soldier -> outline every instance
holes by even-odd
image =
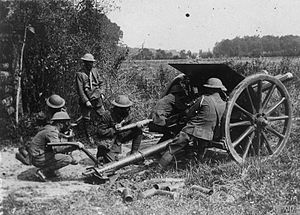
[[[54,113],[67,109],[65,107],[65,100],[60,96],[56,94],[54,94],[52,95],[46,99],[46,110],[44,114],[44,112],[40,112],[37,121],[38,119],[38,125],[43,126],[44,126],[49,123]]]
[[[158,101],[152,111],[150,117],[154,121],[151,123],[149,123],[149,131],[154,132],[158,132],[164,134],[163,138],[161,138],[160,142],[173,137],[175,135],[182,129],[179,122],[181,117],[183,117],[185,111],[187,107],[187,96],[184,89],[181,85],[177,84],[177,85],[172,86],[169,93],[159,100]]]
[[[117,155],[121,153],[121,144],[126,142],[132,139],[132,145],[131,149],[130,154],[132,154],[138,151],[142,138],[142,131],[141,126],[138,126],[129,130],[125,131],[118,132],[118,129],[123,126],[131,123],[132,119],[129,114],[130,108],[133,104],[126,95],[118,95],[112,103],[113,107],[109,110],[104,112],[100,121],[97,127],[97,134],[100,139],[106,139],[111,138],[109,139],[115,138],[110,148],[103,145],[98,145],[97,158],[104,158],[104,162],[108,162],[113,161],[117,159]]]
[[[205,142],[213,140],[217,140],[221,138],[221,129],[220,127],[222,116],[225,110],[226,104],[222,99],[219,93],[226,90],[220,79],[214,78],[210,78],[204,86],[206,90],[206,95],[199,97],[195,103],[189,109],[187,113],[187,123],[185,127],[181,130],[176,139],[170,146],[168,151],[165,152],[159,162],[160,167],[163,169],[167,167],[169,163],[173,160],[173,156],[179,151],[183,149],[189,142],[193,142],[195,144],[205,144]],[[201,145],[196,146],[201,148]]]
[[[98,71],[92,66],[95,61],[94,57],[91,53],[86,53],[81,59],[83,62],[83,66],[80,71],[76,73],[76,82],[77,90],[79,97],[79,104],[84,125],[86,136],[93,145],[94,141],[91,135],[91,122],[90,124],[91,116],[91,111],[93,108],[100,117],[104,110],[102,98],[103,96],[103,81]]]
[[[55,113],[51,119],[52,123],[47,125],[34,136],[30,144],[29,148],[29,152],[31,156],[32,160],[32,164],[40,169],[37,170],[36,175],[41,181],[48,181],[48,178],[56,176],[55,171],[63,167],[74,163],[73,157],[64,153],[66,153],[77,149],[73,147],[52,147],[47,144],[54,142],[60,142],[59,133],[67,130],[68,128],[70,118],[66,111],[61,111]],[[82,144],[78,142],[78,148],[83,148]]]

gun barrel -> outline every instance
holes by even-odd
[[[137,152],[124,158],[117,161],[112,162],[105,165],[101,168],[94,168],[97,173],[100,174],[113,170],[117,170],[123,167],[134,163],[140,161],[144,160],[144,158],[151,155],[161,151],[165,149],[170,143],[174,141],[173,139],[170,139],[150,147],[140,150]]]

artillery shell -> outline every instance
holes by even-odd
[[[145,182],[160,183],[169,183],[174,182],[172,183],[179,182],[184,182],[185,180],[186,179],[178,178],[155,178],[151,179]]]
[[[153,187],[156,189],[166,190],[167,188],[171,186],[171,184],[169,183],[156,183],[158,184],[154,184]]]
[[[180,183],[173,184],[166,187],[166,190],[169,191],[174,191],[180,188],[185,186],[185,183],[184,182],[180,182]]]
[[[133,196],[130,188],[125,188],[122,193],[123,199],[124,201],[128,202],[132,202],[133,200]]]
[[[154,188],[150,189],[149,189],[141,193],[139,193],[138,198],[141,199],[150,197],[154,195],[155,195],[157,190]]]
[[[190,188],[193,189],[197,190],[206,194],[210,194],[209,195],[213,193],[213,190],[211,189],[205,188],[198,185],[194,185]]]
[[[157,190],[156,194],[161,195],[167,195],[171,197],[171,198],[175,200],[179,198],[179,194],[177,192],[173,192],[162,190]]]

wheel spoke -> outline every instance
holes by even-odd
[[[265,141],[264,142],[267,149],[270,155],[272,155],[274,153],[272,149],[271,148],[270,144],[264,131],[262,131],[262,136]]]
[[[247,95],[251,105],[252,111],[255,115],[256,112],[252,98],[251,93],[250,95],[249,87],[246,88]],[[252,91],[253,91],[253,90],[251,87]]]
[[[239,121],[241,122],[230,123],[230,128],[236,127],[239,126],[247,126],[245,125],[249,126],[253,124],[249,121]]]
[[[253,136],[254,138],[254,133],[252,133],[247,142],[245,151],[243,155],[243,160],[245,160],[248,154],[250,147],[251,143],[252,145]]]
[[[249,112],[236,103],[233,105],[236,107],[242,112],[252,119],[255,117]]]
[[[260,156],[261,141],[261,135],[260,130],[257,130],[256,132],[257,140],[257,144],[255,144],[255,148],[256,146],[255,150],[255,154],[259,156]]]
[[[281,116],[271,117],[267,117],[268,121],[273,121],[284,120],[289,119],[289,116],[285,115],[283,115]]]
[[[257,102],[258,100],[257,106],[258,106],[257,108],[257,112],[260,113],[261,113],[262,103],[262,82],[261,79],[258,83],[257,94]]]
[[[270,126],[268,124],[265,128],[272,133],[277,136],[281,139],[285,138],[283,137],[285,136]]]
[[[241,134],[233,143],[233,147],[235,147],[246,137],[255,130],[254,127],[255,126],[251,126],[247,129],[245,130],[247,131],[243,131],[245,132]]]
[[[272,113],[279,105],[283,103],[286,99],[284,96],[278,103],[268,110],[265,114],[268,115]]]
[[[271,88],[268,92],[264,101],[263,100],[262,109],[263,111],[271,98],[276,87],[276,86],[274,83]]]

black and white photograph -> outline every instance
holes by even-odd
[[[20,0],[0,0],[0,215],[155,215],[167,214],[190,215],[300,215],[300,75],[300,0]]]

